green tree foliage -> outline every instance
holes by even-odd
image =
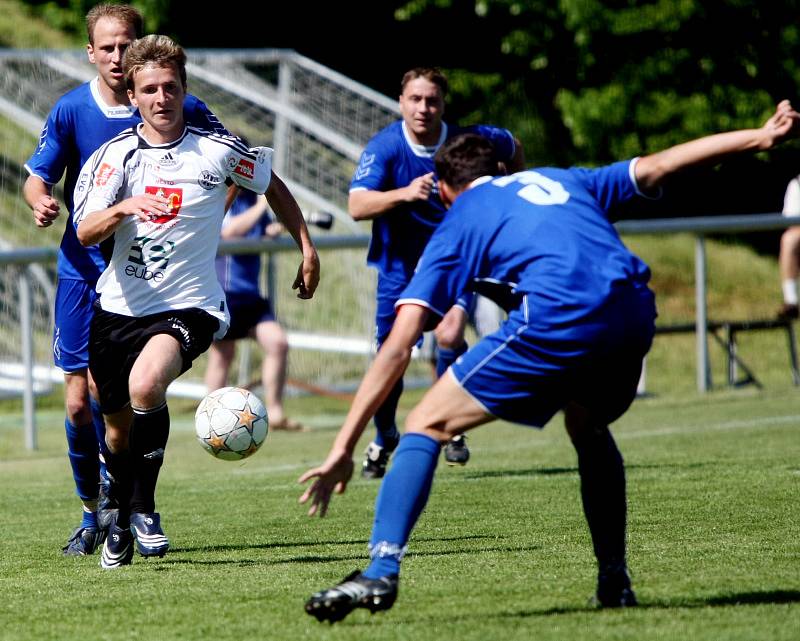
[[[24,4],[29,6],[35,14],[41,17],[50,25],[62,31],[72,38],[75,44],[82,44],[86,43],[85,15],[94,5],[99,4],[100,0],[24,0]],[[172,4],[171,0],[137,0],[124,3],[134,5],[144,16],[146,29],[150,32],[160,32],[165,27],[164,20],[167,10]]]
[[[473,75],[468,69],[448,69],[454,80],[454,100],[464,99],[475,106],[472,117],[508,123],[523,137],[534,161],[599,163],[658,149],[709,132],[761,124],[781,97],[794,97],[800,75],[800,31],[796,19],[800,2],[793,0],[766,2],[755,0],[477,0],[472,6],[475,18],[490,33],[502,24],[505,29],[497,44],[498,73]],[[414,23],[463,3],[452,0],[412,0],[396,11],[396,18]]]

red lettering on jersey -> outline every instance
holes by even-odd
[[[105,186],[113,175],[117,172],[116,168],[106,163],[102,163],[97,172],[97,176],[95,180],[95,186]]]
[[[167,213],[155,215],[151,218],[151,222],[158,224],[163,224],[175,218],[182,204],[182,188],[178,188],[157,186],[145,186],[145,193],[162,196],[169,201],[170,211]]]
[[[254,163],[246,159],[241,158],[233,171],[237,174],[242,176],[250,180],[254,180]]]

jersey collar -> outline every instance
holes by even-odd
[[[135,115],[136,109],[131,105],[126,105],[110,106],[103,100],[98,87],[99,78],[95,77],[89,84],[91,94],[99,110],[104,114],[106,118],[113,119],[128,119]]]
[[[188,134],[188,129],[184,126],[183,132],[181,134],[177,139],[167,143],[159,144],[151,143],[145,138],[141,132],[144,123],[140,123],[136,125],[135,131],[139,140],[138,145],[138,149],[166,149],[174,147],[180,144]]]
[[[441,145],[443,144],[447,137],[447,124],[442,121],[442,128],[439,140],[437,142],[434,146],[428,146],[417,144],[412,141],[406,125],[405,121],[401,121],[401,125],[404,138],[414,155],[424,158],[432,158]]]

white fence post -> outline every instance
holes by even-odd
[[[35,408],[34,373],[34,361],[32,298],[31,286],[27,266],[23,266],[20,271],[19,286],[19,310],[21,345],[21,358],[23,365],[23,399],[25,448],[32,451],[38,448]]]

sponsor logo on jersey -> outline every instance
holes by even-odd
[[[241,158],[234,169],[233,172],[249,180],[253,180],[254,176],[255,166],[253,162],[244,158]]]
[[[360,180],[368,176],[371,170],[371,166],[375,161],[376,157],[375,154],[364,152],[361,157],[359,165],[355,173],[355,179]]]
[[[168,152],[158,160],[158,164],[163,167],[174,167],[178,165],[179,161],[171,152]]]
[[[206,190],[210,190],[218,186],[221,182],[221,177],[220,177],[209,171],[203,170],[198,178],[198,183],[202,188]]]
[[[97,172],[97,175],[95,181],[95,186],[105,186],[115,173],[118,170],[114,167],[106,163],[102,163]]]
[[[156,195],[166,198],[169,202],[170,210],[168,213],[158,214],[151,214],[150,222],[157,224],[163,224],[168,222],[176,217],[181,207],[183,192],[183,188],[156,186],[145,186],[145,193]]]
[[[260,164],[264,164],[267,160],[270,155],[271,155],[268,149],[262,147],[259,151],[257,158],[257,162]]]
[[[227,157],[226,161],[228,168],[232,170],[235,168],[238,162],[238,158],[233,154],[231,154]]]

